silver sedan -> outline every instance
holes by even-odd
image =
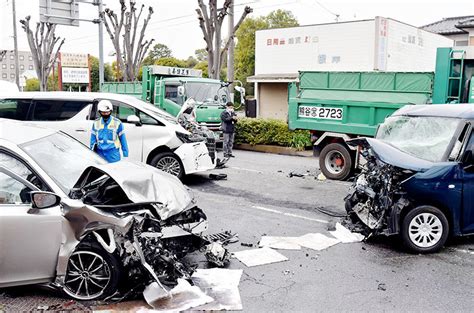
[[[193,272],[180,262],[181,257],[210,243],[201,235],[207,228],[207,217],[197,206],[185,186],[176,178],[147,165],[123,161],[115,164],[108,164],[80,143],[63,133],[18,122],[0,119],[0,288],[19,285],[47,283],[61,289],[71,297],[81,300],[103,299],[113,295],[129,293],[133,283],[133,291],[143,292],[146,288],[158,288],[158,294],[167,293],[166,284],[175,284],[178,278],[188,278]]]

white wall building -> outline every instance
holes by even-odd
[[[256,32],[255,76],[249,77],[247,81],[255,83],[255,95],[257,99],[258,117],[287,119],[287,86],[288,82],[295,81],[299,71],[390,71],[431,72],[435,70],[436,50],[439,47],[453,46],[453,40],[389,18],[377,17],[375,19],[358,21],[323,24],[277,29],[262,30]]]

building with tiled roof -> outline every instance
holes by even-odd
[[[443,35],[455,41],[455,46],[474,46],[474,15],[467,16],[463,16],[444,18],[442,20],[420,27],[422,29],[435,33]]]

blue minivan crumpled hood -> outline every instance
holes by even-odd
[[[383,162],[400,168],[419,172],[423,172],[427,170],[432,167],[435,163],[429,161],[418,158],[408,154],[402,151],[383,141],[377,139],[364,137],[362,138],[358,138],[347,141],[348,144],[352,146],[357,146],[359,145],[365,148],[370,148],[376,157],[380,159]]]

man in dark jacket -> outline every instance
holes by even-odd
[[[235,124],[237,121],[237,116],[234,110],[232,101],[226,104],[226,109],[221,114],[222,128],[224,135],[224,140],[223,144],[224,156],[225,158],[234,157],[232,154],[232,149],[234,140],[235,130]]]

